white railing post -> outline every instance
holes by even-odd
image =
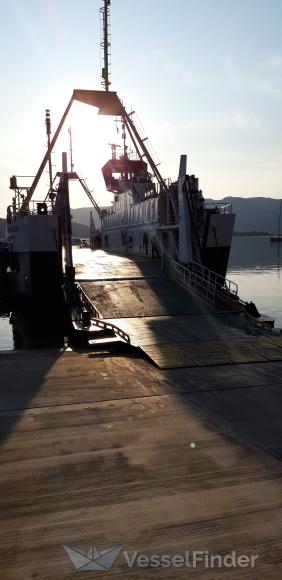
[[[190,261],[187,268],[174,260],[169,260],[168,265],[168,273],[173,277],[183,282],[185,286],[195,290],[200,295],[205,296],[208,301],[215,304],[217,294],[228,295],[229,301],[238,302],[238,286],[233,282],[221,276],[198,263]]]

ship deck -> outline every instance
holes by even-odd
[[[281,576],[282,498],[281,494],[282,456],[281,387],[282,361],[266,361],[233,364],[229,362],[183,368],[158,368],[137,349],[128,351],[125,346],[115,353],[101,347],[87,351],[56,350],[18,351],[0,354],[1,444],[0,500],[1,508],[1,577],[6,580],[30,579],[47,580],[63,580],[80,577],[63,549],[63,544],[86,550],[94,543],[100,551],[121,544],[131,557],[136,550],[140,554],[182,554],[187,550],[208,551],[213,554],[225,555],[235,550],[237,554],[258,555],[254,567],[206,568],[200,562],[196,568],[129,568],[121,552],[109,572],[99,572],[99,578],[142,580],[153,577],[170,580],[192,577],[204,579],[276,579]],[[135,265],[125,261],[128,274],[138,278]],[[147,266],[156,274],[156,264]],[[86,275],[81,267],[80,278]]]

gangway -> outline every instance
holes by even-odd
[[[257,362],[263,360],[276,360],[281,356],[282,352],[269,336],[270,328],[259,328],[245,316],[244,303],[239,299],[237,286],[230,281],[206,271],[198,272],[196,262],[183,270],[181,264],[173,263],[174,273],[162,270],[162,260],[103,252],[99,251],[90,253],[89,260],[80,271],[80,277],[77,281],[103,321],[114,325],[129,336],[131,347],[137,347],[160,368],[169,368],[217,365],[230,365],[247,362]],[[183,284],[184,273],[187,283],[189,275],[191,284]]]
[[[63,287],[65,298],[70,314],[70,322],[71,326],[69,336],[69,341],[70,345],[88,346],[97,341],[100,343],[104,340],[111,343],[119,341],[130,344],[130,338],[128,334],[121,329],[115,324],[101,318],[100,314],[86,294],[81,286],[78,282],[72,283],[66,281]]]

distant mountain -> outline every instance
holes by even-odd
[[[89,238],[89,229],[90,231],[89,225],[87,226],[80,223],[74,222],[72,220],[72,234],[74,237]]]
[[[232,203],[233,210],[236,215],[235,226],[235,232],[240,233],[262,233],[277,234],[280,205],[280,199],[260,197],[249,198],[233,197],[226,197],[221,200],[206,199],[206,202],[221,203]],[[71,212],[75,221],[72,222],[73,236],[78,237],[89,237],[89,233],[90,211],[92,211],[96,227],[100,226],[99,216],[93,207],[71,209]],[[5,219],[0,218],[0,238],[5,237]],[[281,219],[281,233],[282,231],[282,217]]]
[[[73,217],[78,223],[86,225],[89,227],[90,225],[90,211],[92,211],[93,218],[95,223],[96,227],[100,227],[100,219],[96,210],[92,207],[83,208],[85,207],[81,208],[71,209],[71,213]]]
[[[277,232],[280,207],[280,200],[278,199],[261,197],[248,198],[234,197],[227,197],[220,200],[216,200],[206,199],[207,202],[211,201],[215,203],[223,202],[226,203],[232,203],[233,212],[236,214],[235,226],[234,230],[239,233],[246,232],[266,232],[272,234],[276,234]],[[281,231],[282,229],[282,219],[281,221]]]
[[[277,234],[280,204],[280,200],[272,198],[258,197],[251,198],[231,197],[227,197],[220,200],[206,199],[207,202],[220,203],[218,202],[232,203],[234,213],[236,214],[235,231],[239,233],[246,232],[263,232],[271,234]],[[93,207],[83,208],[72,209],[72,214],[78,223],[89,225],[90,211],[93,211],[93,216],[96,226],[99,227],[99,218]],[[281,220],[281,231],[282,229],[282,218]]]

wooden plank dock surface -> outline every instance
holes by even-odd
[[[224,579],[277,580],[282,576],[282,423],[281,419],[282,387],[281,337],[259,332],[232,314],[218,312],[214,315],[200,303],[196,312],[191,309],[191,296],[180,306],[190,309],[186,315],[177,313],[179,304],[161,288],[159,262],[134,260],[115,256],[112,260],[102,252],[95,255],[85,251],[88,261],[78,267],[80,279],[110,283],[117,274],[123,280],[155,281],[163,310],[159,316],[154,293],[146,304],[148,316],[126,317],[126,301],[121,293],[123,315],[118,322],[131,328],[132,337],[144,350],[157,349],[149,361],[138,349],[131,349],[121,344],[118,350],[110,351],[107,345],[79,352],[68,349],[6,352],[0,353],[0,504],[1,514],[0,543],[0,578],[4,580],[60,580],[84,578],[87,572],[77,571],[62,546],[71,546],[85,552],[94,544],[98,550],[106,550],[118,545],[124,546],[109,571],[87,571],[90,577],[136,580],[156,579],[175,580],[189,577],[210,580]],[[196,567],[129,567],[124,555],[181,555],[194,551],[223,556],[234,551],[238,555],[257,556],[254,567],[209,567],[200,562]],[[104,301],[110,314],[108,295]],[[116,314],[120,312],[115,296]],[[168,304],[172,310],[164,314]]]
[[[85,353],[41,351],[23,351],[0,354],[1,390],[1,470],[0,474],[1,536],[0,577],[6,580],[30,579],[59,580],[79,577],[62,546],[69,545],[85,550],[94,544],[101,550],[120,544],[131,554],[137,551],[142,554],[181,554],[187,550],[207,550],[214,554],[226,554],[234,550],[241,554],[258,554],[255,568],[204,569],[201,564],[196,568],[158,569],[128,568],[123,555],[119,555],[110,572],[99,572],[99,578],[134,579],[152,578],[179,579],[189,576],[208,580],[218,578],[277,579],[281,577],[282,498],[281,485],[281,379],[281,362],[161,371],[140,358],[123,354],[111,355],[101,352]]]

